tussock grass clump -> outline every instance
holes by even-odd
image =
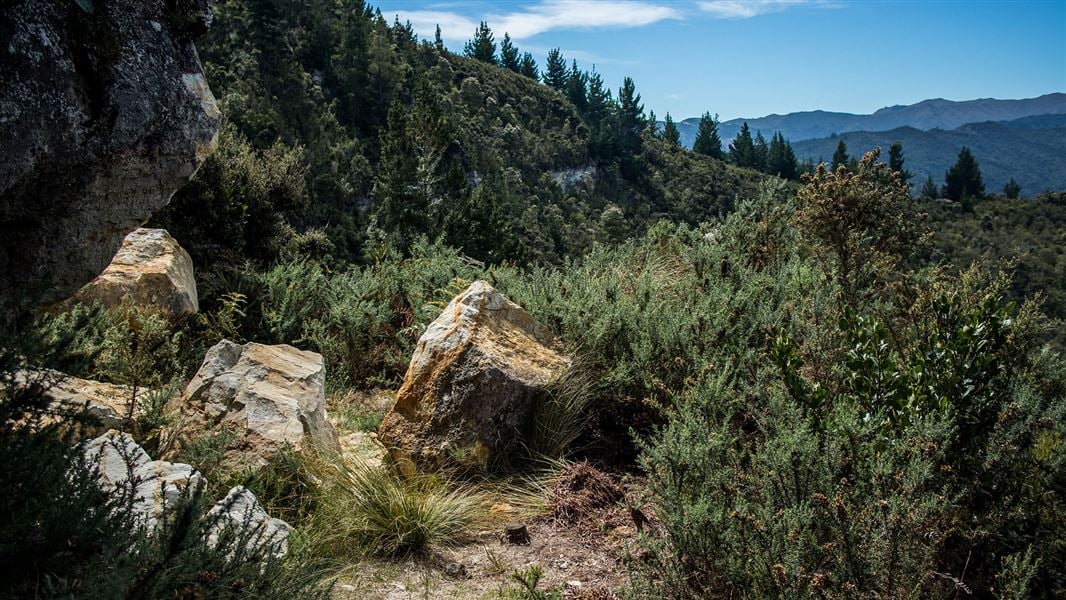
[[[423,475],[404,477],[384,467],[372,465],[362,458],[347,456],[319,464],[322,484],[313,527],[324,551],[338,557],[360,554],[395,556],[420,551],[432,545],[447,545],[458,541],[483,518],[487,504],[485,498],[467,485],[457,484],[441,477]]]

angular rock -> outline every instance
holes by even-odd
[[[287,446],[297,449],[310,446],[338,447],[336,434],[326,415],[324,387],[325,371],[321,355],[287,345],[239,344],[224,340],[208,350],[202,365],[178,400],[179,408],[186,417],[181,426],[184,437],[195,437],[226,427],[239,435],[229,448],[228,459],[237,466],[262,466],[269,462],[277,451]]]
[[[150,532],[158,525],[166,510],[174,506],[190,486],[196,487],[204,483],[202,476],[190,465],[151,459],[147,453],[127,434],[112,430],[86,443],[83,452],[89,463],[99,466],[98,484],[107,492],[133,493],[132,510],[140,525],[145,525]]]
[[[52,370],[23,371],[16,374],[16,379],[23,385],[33,381],[42,383],[44,397],[50,400],[50,409],[66,412],[78,412],[84,410],[100,423],[81,432],[88,436],[95,436],[112,429],[120,429],[124,424],[133,392],[130,387],[74,377]]]
[[[292,530],[291,526],[283,520],[271,517],[258,501],[254,494],[242,486],[238,485],[230,490],[225,498],[214,505],[207,515],[215,520],[208,533],[208,544],[214,546],[219,543],[221,534],[229,527],[231,531],[246,527],[251,528],[252,533],[247,541],[247,546],[249,550],[266,546],[273,555],[281,557],[287,553],[289,536]]]
[[[523,309],[486,283],[478,281],[457,296],[428,328],[419,341],[394,405],[381,424],[378,437],[388,450],[389,458],[403,471],[430,470],[448,466],[483,468],[512,449],[532,417],[535,403],[545,385],[555,380],[569,368],[570,360],[552,348],[552,334]]]
[[[99,276],[78,292],[77,297],[82,300],[99,300],[105,307],[115,307],[127,302],[156,309],[172,320],[180,320],[198,313],[198,299],[191,257],[165,229],[138,228],[126,236],[118,252],[108,266]]]
[[[0,11],[0,27],[4,40],[0,61],[0,141],[0,232],[0,290],[22,295],[49,285],[40,302],[46,303],[65,298],[103,271],[125,236],[165,205],[216,147],[220,113],[205,80],[193,40],[207,31],[211,19],[210,0],[115,0],[84,2],[46,0],[9,0]]]

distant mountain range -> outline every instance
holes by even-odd
[[[725,148],[746,121],[754,134],[760,131],[768,139],[778,131],[792,143],[799,160],[829,160],[839,140],[844,139],[852,156],[879,146],[886,151],[891,142],[903,143],[907,167],[914,175],[913,183],[919,187],[928,174],[940,185],[962,146],[968,146],[978,160],[989,192],[999,192],[1011,176],[1020,183],[1025,196],[1049,190],[1066,190],[1066,93],[1051,93],[1036,98],[1012,100],[986,99],[963,101],[930,99],[912,105],[887,107],[867,115],[822,111],[809,111],[720,122],[719,133]],[[678,123],[683,145],[690,148],[695,139],[699,118],[689,118]]]
[[[914,175],[910,182],[918,189],[930,174],[938,185],[942,184],[945,173],[955,161],[960,147],[968,146],[980,165],[987,193],[999,193],[1012,177],[1021,185],[1023,195],[1030,196],[1046,191],[1066,191],[1066,115],[1043,115],[1009,121],[973,123],[949,130],[937,129],[926,131],[911,127],[903,127],[884,132],[857,131],[826,138],[794,142],[793,147],[799,160],[829,161],[840,139],[844,139],[850,155],[857,156],[868,150],[879,147],[886,153],[890,144],[898,142],[903,145],[906,169]]]
[[[900,105],[883,108],[869,115],[823,111],[805,111],[781,115],[775,114],[762,117],[734,119],[719,123],[719,132],[723,142],[734,138],[745,121],[754,133],[761,131],[768,140],[776,131],[792,142],[821,138],[852,131],[876,132],[908,127],[924,130],[933,129],[953,129],[966,124],[989,121],[1007,121],[1033,116],[1066,114],[1066,93],[1051,93],[1036,98],[1015,100],[981,99],[966,101],[954,101],[942,99],[927,100],[911,105]],[[698,130],[699,117],[684,119],[678,124],[683,144],[690,148]]]

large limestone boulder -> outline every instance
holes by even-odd
[[[512,450],[532,417],[535,403],[545,386],[555,380],[568,369],[571,361],[554,349],[552,334],[523,309],[486,283],[479,280],[452,301],[421,337],[394,405],[382,422],[378,437],[388,450],[389,457],[402,471],[429,470],[448,466],[483,467]]]
[[[185,414],[179,435],[187,438],[227,429],[238,435],[228,449],[228,460],[235,466],[263,466],[283,447],[298,449],[310,446],[338,447],[336,433],[326,416],[324,387],[325,370],[321,355],[287,345],[239,344],[225,340],[208,350],[202,365],[178,400],[178,410]]]
[[[127,302],[156,309],[175,321],[194,315],[198,310],[198,299],[191,257],[165,229],[138,228],[126,236],[119,250],[107,268],[95,279],[79,291],[78,298],[85,300],[98,300],[109,308]]]
[[[132,495],[132,510],[139,525],[144,525],[151,531],[157,526],[167,510],[174,507],[188,488],[203,485],[203,477],[191,465],[152,459],[129,435],[115,430],[111,430],[86,444],[83,451],[90,464],[98,467],[98,483],[105,491]]]
[[[0,30],[3,36],[0,67],[0,207],[0,291],[21,295],[47,284],[47,294],[37,300],[46,303],[68,297],[107,267],[124,237],[170,200],[216,146],[220,112],[205,80],[193,40],[207,31],[211,20],[210,0],[115,0],[84,2],[45,0],[7,0],[0,11]]]

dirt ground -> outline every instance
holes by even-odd
[[[363,599],[386,600],[456,598],[471,599],[494,598],[501,589],[513,586],[512,573],[538,564],[545,574],[537,589],[546,590],[563,588],[565,597],[577,597],[595,591],[617,590],[627,583],[623,560],[627,545],[631,548],[637,531],[630,525],[623,525],[595,535],[569,525],[544,520],[528,524],[531,541],[527,546],[502,542],[502,529],[479,532],[471,542],[457,547],[437,550],[428,555],[393,561],[376,561],[362,563],[354,568],[354,572],[338,579],[334,589],[334,598],[349,600]],[[597,597],[610,598],[605,594]]]

